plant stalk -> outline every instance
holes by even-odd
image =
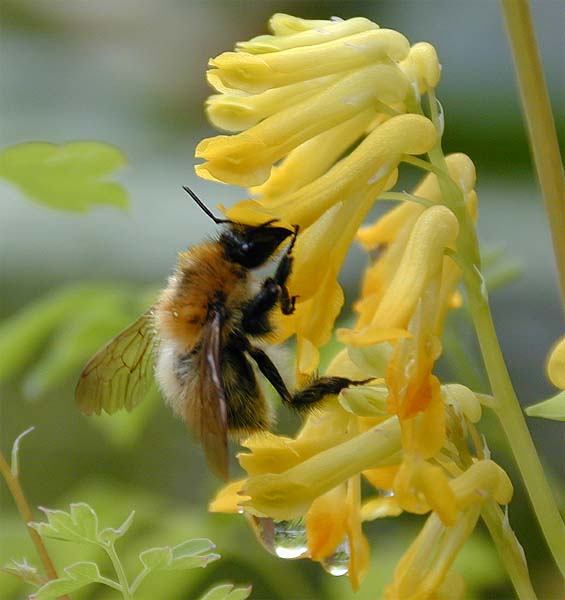
[[[492,499],[485,502],[481,511],[481,516],[487,527],[506,570],[511,580],[519,600],[536,600],[536,596],[531,583],[523,550],[511,528],[505,522],[505,516],[496,502]]]
[[[535,34],[528,0],[501,0],[501,5],[511,46],[530,143],[551,232],[564,310],[565,310],[565,178],[552,111]]]
[[[124,600],[133,600],[133,596],[131,592],[126,573],[114,547],[112,543],[109,545],[104,545],[103,547],[107,553],[111,561],[117,576],[121,589]]]
[[[52,561],[40,535],[37,531],[28,526],[29,523],[35,519],[26,498],[18,478],[13,473],[3,454],[0,451],[0,471],[14,500],[16,505],[38,554],[49,580],[57,579],[58,576]],[[67,595],[59,597],[63,600],[71,600]]]

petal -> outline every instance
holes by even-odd
[[[338,76],[331,75],[324,77],[300,82],[252,95],[234,95],[229,93],[209,96],[206,103],[206,113],[212,124],[221,129],[228,131],[242,131],[252,127],[268,116],[302,101],[337,80]]]
[[[283,473],[261,475],[248,479],[244,491],[251,499],[241,504],[260,513],[276,519],[289,519],[306,513],[313,500],[363,470],[377,466],[400,450],[399,425],[395,419],[389,419],[383,423],[343,443],[319,453]]]
[[[346,486],[342,484],[333,489],[314,500],[306,515],[306,526],[308,541],[308,546],[312,560],[318,561],[332,554],[336,548],[346,535],[346,514],[344,510],[346,499]]]
[[[381,467],[377,469],[370,469],[363,472],[363,474],[370,483],[376,488],[380,490],[391,490],[393,487],[395,479],[401,465],[389,465],[391,466]]]
[[[472,423],[476,423],[480,420],[482,413],[481,405],[476,395],[468,388],[460,384],[447,384],[441,386],[442,394],[447,404],[454,406],[459,413],[460,413]]]
[[[407,223],[413,222],[425,210],[422,206],[412,202],[406,201],[385,214],[372,225],[361,228],[358,233],[358,240],[368,251],[382,244],[388,244],[394,241]],[[457,153],[446,156],[446,165],[451,178],[457,183],[462,190],[468,194],[472,193],[476,180],[476,173],[474,165],[469,157],[461,153]],[[424,177],[420,184],[411,192],[416,196],[425,198],[434,202],[441,202],[442,194],[435,174],[431,173]]]
[[[273,199],[284,194],[289,194],[312,182],[322,175],[364,134],[375,117],[375,112],[373,108],[369,108],[350,119],[308,140],[290,152],[280,166],[274,167],[270,177],[263,185],[252,188],[252,193],[266,197],[260,202],[266,206],[270,206]],[[274,202],[272,206],[278,206]]]
[[[369,500],[362,505],[361,516],[363,521],[371,521],[380,518],[399,516],[403,511],[394,497],[377,497]]]
[[[431,376],[430,397],[426,407],[422,412],[411,417],[403,418],[401,422],[402,429],[403,447],[407,452],[418,454],[425,458],[429,458],[437,454],[443,445],[446,433],[445,418],[445,409],[437,378]]]
[[[346,527],[349,544],[350,555],[348,575],[353,591],[357,591],[366,575],[370,565],[370,548],[367,540],[362,530],[361,511],[361,496],[360,477],[356,476],[348,481],[347,488],[347,514]]]
[[[245,484],[245,479],[235,481],[231,482],[220,490],[209,504],[208,509],[211,512],[226,513],[235,513],[242,512],[239,503],[246,498],[240,494]]]
[[[565,337],[563,337],[555,344],[550,353],[547,364],[547,372],[549,380],[558,388],[565,390]]]
[[[498,465],[490,460],[483,460],[475,463],[459,476],[450,482],[450,486],[456,496],[458,505],[462,508],[466,508],[470,505],[477,502],[481,503],[487,499],[492,497],[500,504],[505,505],[509,503],[513,494],[513,486],[506,472]]]
[[[410,49],[408,56],[398,64],[400,67],[414,83],[417,87],[418,93],[423,94],[438,85],[441,73],[441,68],[435,48],[430,43],[422,42],[413,45]]]
[[[298,47],[310,46],[349,36],[357,33],[374,29],[378,29],[378,25],[366,18],[359,17],[340,21],[326,21],[315,27],[300,30],[295,33],[288,33],[284,35],[262,35],[245,42],[239,42],[236,46],[238,50],[254,54],[278,51]],[[281,23],[280,17],[276,22]]]
[[[409,43],[403,35],[395,31],[386,29],[376,29],[358,33],[344,38],[314,45],[294,48],[258,55],[241,52],[226,52],[209,61],[209,65],[216,68],[213,72],[226,88],[238,89],[251,93],[258,93],[270,88],[286,85],[335,73],[347,71],[388,59],[399,60],[405,58],[409,51]]]
[[[429,280],[441,272],[444,249],[455,242],[458,231],[457,219],[451,211],[443,206],[435,206],[424,210],[414,226],[399,267],[388,287],[376,311],[370,326],[372,328],[406,328],[409,320],[424,289]]]
[[[436,139],[436,133],[430,121],[424,117],[410,114],[392,117],[377,127],[349,154],[316,180],[293,193],[278,199],[276,203],[270,204],[270,208],[287,221],[307,227],[317,219],[332,205],[365,186],[381,182],[374,197],[395,184],[396,178],[389,179],[403,155],[424,153],[432,147]]]
[[[400,469],[395,479],[394,488],[395,497],[398,503],[404,510],[417,514],[422,514],[432,509],[438,514],[444,524],[448,526],[455,524],[457,513],[456,497],[443,470],[425,461],[419,456],[407,456]]]
[[[272,164],[309,139],[351,118],[372,106],[376,100],[402,93],[408,89],[408,83],[399,69],[391,65],[376,64],[346,75],[331,85],[324,87],[320,92],[270,116],[250,129],[233,136],[218,136],[201,141],[196,149],[195,156],[209,161],[196,167],[197,173],[204,178],[207,174],[221,181],[247,187],[263,183],[269,176]],[[417,115],[409,115],[423,120],[427,120]]]
[[[284,471],[299,463],[303,458],[300,453],[295,449],[295,440],[282,436],[278,436],[269,432],[263,432],[253,436],[242,442],[242,445],[250,449],[251,453],[238,453],[238,459],[241,467],[251,476],[264,473],[276,473]]]

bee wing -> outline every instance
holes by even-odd
[[[223,479],[228,479],[227,408],[227,404],[221,369],[221,315],[216,312],[204,327],[202,335],[200,370],[198,377],[198,385],[195,396],[187,404],[187,421],[191,426],[202,444],[209,467],[217,475]]]
[[[92,357],[83,370],[76,388],[75,397],[80,410],[87,415],[95,413],[100,415],[103,410],[109,414],[123,408],[130,411],[145,397],[153,381],[154,348],[156,341],[154,334],[150,309],[112,340]]]

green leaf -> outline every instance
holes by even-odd
[[[119,528],[106,528],[99,532],[98,537],[99,541],[106,545],[113,544],[116,540],[124,535],[129,529],[132,523],[135,516],[135,511],[132,511],[125,520]]]
[[[168,568],[177,570],[186,569],[203,568],[212,562],[221,558],[219,554],[213,553],[209,553],[210,550],[215,548],[215,544],[210,540],[205,538],[198,538],[185,541],[172,548],[172,562]]]
[[[45,580],[40,574],[39,570],[28,562],[25,558],[20,562],[13,560],[0,568],[0,571],[16,576],[23,580],[23,581],[32,585],[39,586],[43,584]]]
[[[173,559],[171,547],[156,547],[144,551],[139,554],[139,559],[146,568],[151,570],[164,569],[170,566]]]
[[[168,567],[169,570],[187,570],[199,568],[205,568],[209,564],[221,558],[220,554],[213,553],[199,556],[186,556],[175,559]]]
[[[29,525],[37,531],[42,537],[46,537],[68,541],[80,542],[85,541],[96,544],[100,543],[97,537],[98,519],[96,513],[90,506],[84,503],[71,504],[70,513],[60,510],[53,510],[41,508],[49,521],[46,523],[30,523]]]
[[[19,473],[19,448],[21,440],[28,434],[32,432],[36,428],[32,426],[20,434],[16,439],[13,444],[11,454],[11,471],[14,477],[18,477]]]
[[[172,550],[174,559],[175,559],[202,554],[216,548],[215,544],[211,540],[204,538],[198,538],[187,540],[175,546]]]
[[[551,398],[526,408],[525,411],[528,416],[542,418],[559,421],[565,421],[565,392],[564,390]]]
[[[249,597],[252,590],[251,586],[239,588],[235,588],[233,584],[222,584],[213,588],[200,598],[200,600],[244,600]]]
[[[98,536],[98,518],[93,508],[85,503],[75,503],[70,505],[70,512],[72,520],[80,529],[84,538],[93,541],[97,540]]]
[[[91,583],[97,582],[103,580],[96,563],[90,562],[79,562],[65,568],[64,571],[68,577],[59,578],[48,582],[35,593],[29,596],[29,600],[48,600],[57,598],[60,596],[73,592]]]
[[[56,209],[77,212],[85,212],[96,204],[109,204],[122,209],[128,208],[127,194],[121,185],[107,180],[108,176],[125,164],[125,157],[118,148],[100,142],[80,141],[58,145],[42,142],[32,142],[9,147],[0,152],[0,176],[14,184],[30,198],[40,203]]]
[[[188,540],[174,547],[158,547],[149,549],[139,554],[139,558],[142,563],[147,569],[154,570],[161,569],[178,570],[182,570],[198,568],[204,568],[210,563],[221,558],[218,554],[207,552],[216,546],[209,540],[203,538],[199,539]]]

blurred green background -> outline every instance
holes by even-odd
[[[5,357],[16,365],[0,391],[1,447],[7,453],[13,438],[32,424],[37,429],[22,445],[22,479],[32,504],[61,508],[69,501],[85,500],[95,506],[106,526],[117,526],[134,507],[140,515],[136,543],[174,544],[194,535],[213,538],[223,559],[197,574],[177,574],[147,593],[147,598],[188,599],[217,579],[254,584],[254,599],[329,600],[352,597],[346,579],[333,578],[309,561],[283,561],[264,552],[242,518],[206,514],[206,505],[219,483],[206,471],[200,451],[157,397],[130,415],[103,424],[79,415],[72,402],[74,384],[84,355],[150,304],[152,292],[162,286],[178,252],[212,231],[211,223],[189,200],[180,186],[189,184],[211,205],[242,199],[243,191],[197,180],[193,172],[193,150],[199,139],[215,134],[204,118],[203,103],[208,93],[204,75],[208,58],[232,48],[235,42],[265,33],[267,19],[277,11],[309,18],[365,16],[405,34],[411,42],[428,41],[436,46],[444,71],[438,94],[446,113],[445,151],[466,151],[477,164],[482,248],[504,251],[499,274],[520,265],[521,274],[490,294],[494,317],[516,389],[524,405],[539,401],[553,392],[544,375],[545,355],[564,328],[544,212],[532,169],[502,20],[495,0],[456,1],[288,2],[147,0],[93,1],[4,0],[0,3],[2,22],[0,49],[2,123],[0,133],[0,148],[32,139],[60,143],[84,138],[102,140],[122,148],[130,165],[119,176],[130,194],[131,206],[127,213],[100,206],[84,216],[52,211],[29,201],[14,187],[0,179],[1,315],[4,335],[13,322],[28,330],[14,328],[14,352],[4,346]],[[565,8],[559,0],[534,1],[532,8],[560,137],[565,114],[562,38]],[[422,522],[406,515],[393,521],[367,524],[373,550],[373,568],[357,599],[378,598],[396,560]],[[484,531],[479,528],[461,555],[458,569],[469,580],[469,598],[511,598],[511,591]],[[517,494],[510,508],[510,520],[526,552],[533,579],[543,598],[559,597],[559,584],[518,481]],[[0,563],[25,555],[35,559],[4,485],[0,485]],[[557,422],[529,421],[532,433],[557,490],[562,480],[563,439]],[[341,277],[349,300],[354,299],[366,257],[354,247]],[[449,331],[472,353],[476,351],[465,314],[452,317]],[[481,377],[463,369],[453,358],[440,365],[447,380],[463,377],[482,387]],[[0,573],[0,599],[27,598],[15,579]],[[503,441],[489,437],[494,456],[517,479]],[[78,559],[75,548],[53,544],[63,563]],[[79,598],[113,598],[116,594],[93,588]],[[291,430],[297,424],[281,414],[281,430]]]

